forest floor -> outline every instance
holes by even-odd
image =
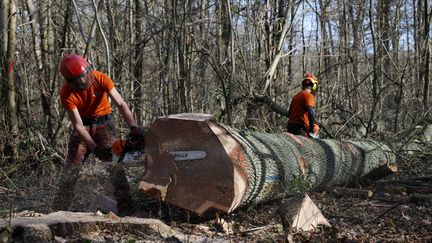
[[[332,227],[320,228],[313,232],[283,231],[281,220],[276,211],[286,199],[279,200],[249,208],[242,208],[229,215],[220,216],[220,220],[199,218],[186,212],[141,196],[134,197],[139,209],[133,216],[158,219],[181,234],[165,238],[161,236],[148,236],[131,232],[124,233],[103,231],[90,235],[75,236],[66,242],[131,242],[188,242],[188,235],[199,236],[205,242],[371,242],[432,242],[432,157],[430,143],[420,150],[404,155],[398,163],[399,172],[368,185],[358,186],[352,191],[345,188],[333,188],[320,192],[311,192],[309,195],[330,223]],[[45,214],[52,213],[51,202],[57,189],[58,171],[41,166],[32,165],[32,170],[12,176],[0,176],[0,220],[7,220],[10,213],[17,213],[27,210],[31,212]],[[110,184],[107,179],[106,164],[89,161],[83,168],[78,184],[76,196],[70,211],[85,212],[98,192],[110,194]],[[366,189],[374,193],[371,197],[363,193]],[[137,176],[138,171],[130,171],[129,177]]]

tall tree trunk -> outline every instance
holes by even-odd
[[[52,85],[55,85],[54,78],[54,60],[58,60],[53,58],[53,48],[54,36],[52,22],[52,11],[51,0],[47,0],[41,4],[38,17],[39,17],[40,32],[42,48],[42,53],[43,73],[42,78],[38,80],[42,106],[43,111],[44,115],[45,125],[46,123],[45,129],[47,130],[48,138],[51,139],[51,136],[55,133],[51,130],[54,128],[52,117],[52,109],[53,89]]]
[[[320,40],[317,44],[319,47],[320,53],[320,57],[319,72],[329,72],[330,66],[330,41],[329,34],[328,32],[332,30],[330,29],[328,30],[326,26],[328,25],[329,17],[329,6],[331,1],[327,0],[319,0],[320,12],[320,18],[319,20],[321,32],[321,36]]]
[[[10,0],[2,0],[0,3],[0,52],[0,57],[2,58],[6,55],[7,49],[7,32],[8,18],[9,14],[8,12],[9,8]],[[2,77],[4,77],[3,74]]]
[[[165,45],[160,48],[163,48],[164,61],[163,70],[165,71],[165,75],[163,81],[167,86],[166,88],[167,92],[166,96],[168,105],[168,114],[178,113],[179,108],[178,99],[178,89],[176,75],[176,67],[171,66],[176,62],[175,55],[173,50],[176,50],[175,45],[175,40],[173,39],[175,28],[176,28],[173,13],[172,5],[173,5],[172,1],[166,0],[164,8],[166,9],[166,16],[167,14],[166,23],[167,28],[165,39],[163,40]]]
[[[94,10],[95,13],[94,18],[94,22],[95,20],[105,47],[105,58],[106,68],[106,72],[108,76],[111,76],[111,69],[110,50],[108,41],[105,35],[105,33],[102,27],[101,22],[99,18],[99,9],[102,9],[102,7],[104,0],[100,0],[98,6],[96,6],[96,4],[94,0],[91,0]]]
[[[120,43],[121,41],[119,35],[119,29],[121,29],[121,26],[119,26],[119,22],[116,21],[119,12],[122,12],[122,9],[114,8],[118,5],[113,6],[113,0],[106,0],[106,5],[107,19],[109,31],[110,48],[113,54],[112,57],[112,62],[113,66],[112,68],[111,79],[115,81],[122,80],[128,80],[128,73],[123,71],[125,67],[123,62],[123,58],[119,51]]]
[[[7,48],[6,57],[2,59],[4,71],[2,76],[6,78],[5,87],[7,100],[6,101],[6,112],[5,120],[8,131],[7,137],[8,143],[6,147],[8,151],[8,155],[13,162],[18,156],[17,149],[19,132],[18,119],[16,97],[17,97],[16,90],[15,70],[16,64],[16,59],[15,55],[16,49],[16,28],[17,10],[16,8],[17,4],[16,0],[10,0],[9,3],[7,29]]]
[[[95,39],[96,31],[97,27],[98,29],[98,25],[97,14],[96,16],[97,9],[101,9],[103,5],[104,0],[99,0],[99,2],[97,5],[97,7],[94,7],[95,14],[93,19],[91,27],[90,32],[86,41],[86,45],[85,50],[83,56],[88,57],[92,56],[91,55],[92,46],[94,37]],[[108,62],[107,65],[107,72],[109,69]],[[79,13],[77,12],[76,14],[78,15]]]
[[[293,71],[294,67],[294,55],[289,55],[288,58],[287,77],[288,82],[290,83],[293,81],[294,77]],[[288,43],[289,50],[293,50],[295,42],[294,41],[295,33],[295,29],[294,24],[293,25],[289,30],[288,36],[289,34]],[[294,8],[293,5],[295,4],[289,4],[290,17],[289,22],[292,23],[294,23],[295,16],[295,15],[297,8],[298,7]]]
[[[396,1],[396,6],[395,21],[393,21],[392,26],[393,31],[391,37],[392,46],[395,47],[392,54],[392,58],[395,64],[394,71],[392,71],[391,76],[392,80],[396,80],[397,89],[395,92],[396,96],[395,101],[396,103],[395,116],[393,128],[393,132],[396,134],[399,129],[399,123],[401,115],[401,106],[403,99],[404,92],[403,91],[403,85],[406,79],[405,76],[406,68],[400,68],[400,54],[401,52],[399,48],[401,36],[402,35],[401,28],[402,12],[403,8],[401,2],[403,1],[400,0]],[[400,74],[399,70],[405,70]]]
[[[196,81],[201,84],[203,84],[206,79],[207,69],[207,56],[204,52],[204,47],[198,52],[198,59],[200,60],[197,65],[197,74]],[[210,88],[208,85],[198,85],[199,90],[197,95],[201,97],[201,104],[199,108],[199,112],[203,112],[207,110],[209,106],[209,92]],[[201,46],[208,43],[208,38],[207,31],[209,25],[204,22],[205,21],[200,21],[199,26],[198,34],[202,42]],[[208,4],[206,0],[202,0],[199,4],[200,14],[199,19],[206,19],[210,16],[208,8]]]
[[[349,16],[352,28],[352,39],[353,37],[352,46],[348,51],[350,53],[350,57],[352,65],[352,75],[353,83],[354,87],[357,87],[360,82],[360,76],[361,72],[360,67],[360,54],[362,39],[362,28],[364,21],[366,10],[366,0],[362,0],[356,5],[352,4],[348,4]],[[353,104],[354,111],[360,110],[361,106],[361,97],[362,97],[358,88],[356,88],[353,95],[353,99],[359,101]]]
[[[233,16],[232,16],[230,0],[226,0],[227,11],[228,17],[228,30],[225,31],[229,32],[229,48],[226,49],[230,52],[226,54],[229,58],[230,62],[230,67],[228,90],[226,101],[228,120],[228,124],[232,126],[233,118],[233,105],[232,105],[234,93],[235,93],[234,87],[234,82],[236,69],[235,68],[236,64],[235,59],[235,39],[232,20]]]
[[[414,70],[412,82],[414,84],[415,90],[415,95],[416,97],[420,97],[421,93],[421,88],[418,88],[416,84],[417,84],[420,79],[421,81],[422,76],[421,75],[421,69],[418,63],[421,63],[420,52],[422,39],[421,36],[421,23],[420,25],[421,21],[420,15],[421,9],[417,2],[421,2],[421,0],[412,0],[411,4],[412,6],[412,12],[411,12],[413,20],[412,19],[413,30],[413,34],[414,56],[413,60],[414,66]],[[408,20],[410,23],[411,25],[411,21]]]
[[[378,47],[379,45],[380,66],[381,66],[380,71],[382,74],[380,80],[381,81],[380,85],[380,89],[389,85],[390,85],[387,77],[389,77],[390,69],[391,65],[390,61],[390,57],[391,49],[390,51],[391,33],[392,29],[390,24],[391,6],[391,0],[380,0],[379,15],[379,32],[378,34],[379,38]],[[382,107],[377,112],[381,113]]]
[[[268,52],[271,53],[268,69],[263,78],[264,82],[264,86],[258,88],[262,89],[261,93],[264,94],[268,93],[268,90],[272,81],[276,78],[277,68],[280,61],[282,57],[282,53],[285,42],[286,37],[288,32],[291,31],[293,22],[289,21],[290,17],[292,19],[295,17],[290,15],[296,11],[290,11],[291,8],[297,9],[292,6],[288,8],[283,8],[279,10],[278,16],[279,21],[276,29],[275,27],[276,34],[273,35],[278,38],[271,44],[272,50]]]
[[[371,81],[372,83],[372,105],[371,110],[369,116],[366,134],[366,137],[370,131],[371,126],[373,121],[375,117],[375,113],[378,107],[379,101],[379,97],[380,81],[379,79],[380,75],[379,71],[380,63],[379,58],[380,60],[379,42],[378,44],[379,40],[377,40],[377,31],[375,27],[374,22],[375,17],[373,13],[373,0],[369,0],[369,10],[368,8],[369,16],[369,25],[371,32],[373,51],[373,64],[372,69],[373,67],[373,73]]]
[[[423,31],[424,39],[423,43],[424,43],[422,52],[424,57],[422,57],[423,63],[422,67],[423,71],[423,112],[427,112],[430,107],[429,103],[430,77],[430,51],[431,53],[430,38],[431,13],[430,4],[430,0],[424,0],[424,9],[423,26],[424,30]]]
[[[34,5],[33,0],[27,0],[26,3],[27,9],[28,9],[31,26],[32,31],[33,47],[36,62],[37,70],[41,73],[43,66],[42,59],[41,42],[39,32],[40,34],[40,32],[37,19],[37,12]]]
[[[218,45],[219,53],[219,62],[223,67],[224,69],[229,70],[226,66],[227,60],[229,60],[229,49],[230,51],[229,44],[230,44],[232,31],[231,30],[231,22],[229,12],[229,1],[224,0],[220,1],[218,14],[219,13],[218,19],[219,23],[218,29],[219,33],[218,32],[219,41]],[[232,113],[229,92],[229,80],[228,73],[225,73],[221,80],[221,85],[223,93],[224,101],[224,111],[226,118],[227,123],[231,123]]]
[[[135,59],[134,68],[134,82],[136,83],[135,88],[133,91],[134,97],[134,110],[137,111],[133,113],[137,115],[137,120],[141,125],[145,117],[143,117],[144,113],[142,109],[144,105],[144,75],[145,63],[144,61],[145,57],[144,52],[145,42],[142,34],[140,35],[136,35],[134,49],[135,50],[134,55]],[[144,22],[143,19],[143,8],[142,4],[140,0],[135,0],[135,15],[134,13],[135,21],[135,29],[136,33],[143,33]]]
[[[349,96],[352,79],[348,78],[348,64],[347,66],[348,60],[348,40],[347,19],[348,21],[346,7],[344,1],[338,1],[339,23],[339,30],[338,28],[339,36],[339,43],[338,58],[338,63],[343,63],[346,65],[338,65],[338,69],[337,73],[338,77],[337,79],[341,89],[339,92],[345,96]],[[345,102],[344,106],[350,110],[354,110],[352,104],[359,101],[354,101],[350,98],[347,99],[345,99],[346,104]],[[341,82],[338,80],[346,80],[346,82]]]
[[[177,95],[179,99],[178,102],[179,106],[177,112],[184,112],[188,109],[186,101],[186,75],[185,64],[184,47],[181,42],[184,40],[185,30],[184,22],[182,21],[181,16],[184,12],[185,9],[182,3],[177,3],[177,1],[172,1],[172,5],[171,5],[173,25],[172,32],[173,37],[172,41],[173,41],[174,52],[172,53],[173,57],[174,78],[178,83],[177,88],[178,86]],[[187,4],[184,1],[183,4]]]

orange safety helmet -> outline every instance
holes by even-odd
[[[81,76],[88,70],[89,66],[87,62],[82,56],[75,54],[66,54],[62,59],[60,65],[60,71],[65,79],[69,81],[73,80]]]
[[[307,73],[304,77],[302,83],[303,86],[307,86],[311,85],[312,87],[312,91],[317,91],[318,89],[318,81],[316,77],[312,74],[311,73]]]

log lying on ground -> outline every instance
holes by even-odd
[[[146,135],[146,170],[139,183],[139,189],[146,194],[201,215],[209,214],[215,211],[229,213],[241,206],[251,205],[282,197],[288,193],[310,189],[324,188],[330,185],[344,185],[357,177],[363,177],[379,168],[395,164],[396,156],[387,145],[373,141],[341,141],[326,139],[311,139],[286,133],[278,134],[239,131],[216,122],[211,115],[201,114],[178,114],[157,119],[150,127]]]
[[[200,241],[204,241],[203,237],[190,234],[186,235],[174,228],[167,225],[160,220],[132,217],[128,217],[120,218],[113,214],[102,215],[91,213],[87,213],[60,211],[45,215],[41,214],[33,216],[15,216],[10,219],[0,219],[0,237],[0,242],[76,242],[102,242],[103,237],[97,237],[101,231],[111,235],[118,234],[136,234],[145,238],[146,242],[163,241],[167,238],[174,236],[181,240]],[[74,238],[70,241],[63,238]],[[78,236],[85,240],[77,240]],[[98,239],[89,240],[96,237]],[[2,241],[3,238],[7,240]]]

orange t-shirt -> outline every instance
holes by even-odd
[[[102,116],[108,114],[112,113],[112,108],[108,100],[108,93],[114,88],[114,84],[112,80],[105,74],[101,72],[93,70],[87,75],[92,75],[94,80],[90,87],[85,90],[78,90],[71,87],[65,80],[61,89],[60,95],[62,106],[67,110],[71,110],[77,108],[81,116],[87,118]]]
[[[309,92],[305,90],[303,90],[299,92],[292,98],[290,106],[290,114],[288,120],[289,123],[293,123],[303,125],[308,131],[309,129],[309,119],[306,107],[310,107],[315,108],[316,102],[315,104],[315,99],[314,95]]]

